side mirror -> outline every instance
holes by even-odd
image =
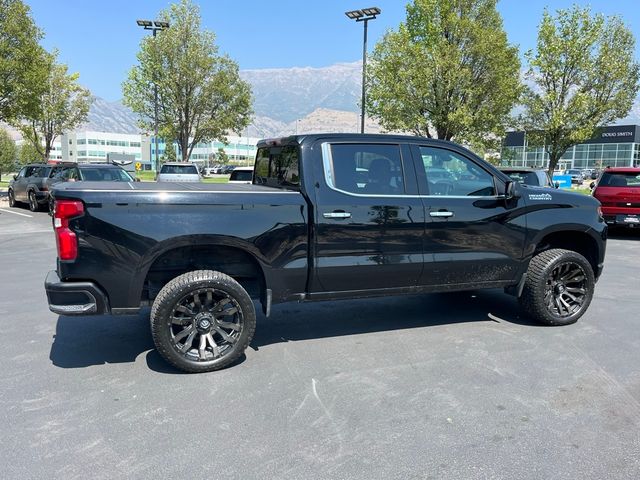
[[[560,188],[560,182],[556,181],[554,184],[554,186],[556,189]]]
[[[14,173],[13,178],[14,181],[17,180],[18,177],[16,173],[15,175]]]
[[[590,189],[592,189],[592,191],[595,187],[595,182],[591,182],[590,185]]]
[[[515,198],[519,198],[520,194],[519,192],[518,183],[513,181],[507,181],[505,185],[505,198],[506,200],[510,200]]]

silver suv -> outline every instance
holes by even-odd
[[[163,164],[156,179],[159,182],[200,182],[201,178],[197,167],[195,164],[187,162],[169,162],[164,164]]]

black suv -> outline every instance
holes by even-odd
[[[47,164],[30,164],[23,167],[18,174],[14,176],[8,187],[9,206],[13,207],[20,203],[28,203],[29,207],[31,211],[36,211],[43,205],[48,204],[48,189],[46,182],[50,175],[53,167]]]

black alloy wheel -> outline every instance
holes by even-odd
[[[585,301],[587,294],[587,277],[586,273],[580,264],[573,262],[564,262],[556,266],[552,271],[547,280],[547,287],[545,291],[545,303],[550,313],[561,318],[569,317],[579,311]]]
[[[239,357],[247,347],[253,336],[255,329],[255,310],[249,295],[233,278],[219,272],[202,270],[186,273],[176,278],[163,287],[153,305],[151,315],[152,334],[159,353],[175,367],[188,372],[205,372],[219,369],[229,365]]]
[[[535,320],[548,325],[566,325],[576,322],[586,311],[592,299],[595,286],[595,279],[592,267],[585,257],[574,251],[562,249],[551,249],[539,253],[530,261],[522,294],[519,299],[520,304],[524,311]]]
[[[36,198],[35,193],[34,191],[30,191],[28,195],[28,200],[29,208],[31,212],[35,212],[39,210],[39,205]]]

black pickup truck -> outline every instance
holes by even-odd
[[[519,298],[525,313],[548,326],[574,323],[587,309],[603,266],[607,230],[597,200],[586,195],[520,185],[464,148],[449,142],[406,136],[341,134],[315,134],[260,141],[258,148],[252,185],[79,182],[60,184],[52,191],[58,255],[57,271],[51,271],[44,282],[51,311],[61,315],[132,314],[151,304],[151,332],[158,351],[173,365],[190,373],[215,370],[231,364],[248,347],[257,325],[253,299],[259,299],[267,316],[273,303],[326,300],[500,287]]]

